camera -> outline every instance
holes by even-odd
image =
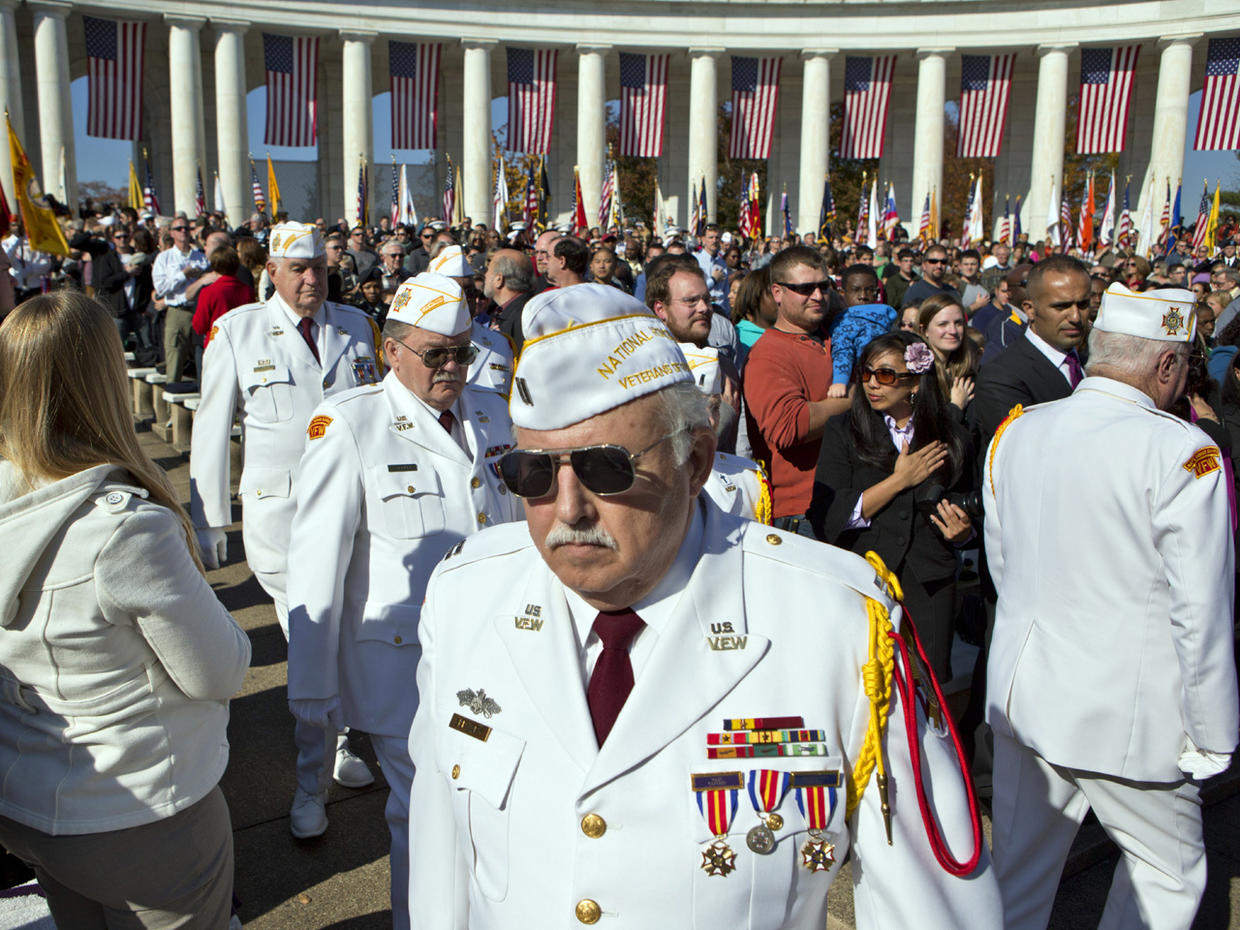
[[[940,483],[922,484],[916,491],[914,499],[916,508],[927,520],[937,512],[938,503],[945,498],[963,510],[973,523],[980,523],[984,516],[982,493],[980,489],[964,492],[949,493]]]

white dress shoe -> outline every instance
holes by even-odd
[[[337,747],[334,763],[333,778],[335,782],[345,787],[358,788],[369,786],[374,782],[374,777],[364,760],[357,756],[345,744]]]
[[[296,791],[290,811],[290,829],[293,836],[299,839],[305,839],[320,836],[326,831],[328,824],[325,808],[326,794],[310,794],[299,787]]]

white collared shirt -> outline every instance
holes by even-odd
[[[152,267],[153,284],[157,296],[163,298],[167,306],[181,307],[186,304],[185,292],[191,282],[184,274],[186,268],[193,267],[205,270],[208,266],[207,259],[201,250],[192,248],[183,254],[175,245],[157,254]]]
[[[1072,386],[1071,372],[1068,363],[1069,353],[1065,353],[1052,346],[1036,334],[1031,327],[1025,330],[1026,336],[1033,345],[1058,369],[1070,386]]]

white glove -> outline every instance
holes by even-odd
[[[218,569],[227,559],[227,542],[225,528],[209,527],[195,529],[201,557],[204,567],[209,570]]]
[[[1178,766],[1181,771],[1197,781],[1202,781],[1227,770],[1230,766],[1231,754],[1227,753],[1217,753],[1205,750],[1199,749],[1190,738],[1186,736],[1184,747],[1178,760]]]
[[[343,716],[339,696],[334,696],[329,698],[313,699],[289,700],[289,708],[294,717],[307,724],[336,733],[343,728]]]

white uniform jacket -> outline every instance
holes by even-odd
[[[348,391],[327,400],[315,411],[299,472],[297,502],[289,549],[289,699],[341,698],[345,723],[374,734],[406,737],[418,702],[413,680],[419,656],[417,625],[429,575],[450,547],[484,526],[523,518],[519,499],[508,493],[492,465],[513,443],[506,403],[498,394],[466,387],[454,409],[464,429],[472,455],[467,455],[426,408],[390,372],[381,384]]]
[[[562,586],[539,556],[524,524],[498,527],[468,539],[442,563],[431,580],[420,626],[423,656],[417,675],[421,701],[409,739],[416,772],[411,794],[410,839],[412,921],[421,930],[572,926],[597,903],[603,926],[621,928],[813,928],[826,926],[828,887],[851,846],[859,927],[991,928],[1000,926],[1000,901],[987,856],[969,878],[953,878],[932,859],[917,806],[899,699],[893,698],[886,752],[894,813],[894,844],[888,846],[873,776],[852,818],[846,818],[847,777],[857,759],[871,711],[861,680],[868,647],[867,597],[887,601],[867,563],[848,553],[725,514],[700,497],[701,547],[674,609],[644,660],[633,689],[602,749],[597,745],[585,692],[580,646]],[[822,778],[841,773],[826,827],[836,863],[814,874],[801,864],[808,828],[791,789],[772,810],[782,817],[770,854],[751,853],[745,836],[760,820],[744,789],[726,836],[737,866],[731,875],[709,875],[700,867],[713,835],[700,811],[691,776],[742,774],[747,788],[755,768]],[[710,758],[728,719],[800,715],[806,728],[821,729],[821,754],[770,755],[759,758]],[[953,853],[969,856],[969,824],[961,775],[955,772],[947,739],[925,731],[922,716],[918,728],[924,768]]]
[[[720,509],[727,513],[770,525],[772,520],[770,483],[764,471],[758,463],[743,457],[723,452],[716,452],[714,463],[703,490]]]
[[[243,507],[243,537],[248,564],[256,572],[283,575],[287,562],[289,530],[295,507],[293,484],[311,414],[325,396],[377,381],[381,374],[375,353],[375,327],[365,312],[325,301],[317,316],[320,364],[314,357],[277,294],[267,301],[237,308],[218,318],[205,353],[201,403],[195,415],[191,444],[191,512],[195,527],[226,527],[232,523],[230,500],[230,435],[235,414],[240,410],[243,435],[244,464],[238,491]]]
[[[1233,552],[1224,475],[1217,447],[1199,428],[1156,409],[1147,395],[1119,381],[1089,376],[1067,399],[1031,408],[997,432],[988,451],[983,485],[986,552],[999,597],[988,667],[988,721],[1054,764],[1140,781],[1179,781],[1177,761],[1188,737],[1202,750],[1229,754],[1238,742],[1237,689],[1232,642]]]
[[[506,398],[510,392],[514,366],[514,354],[512,345],[503,333],[484,327],[475,321],[472,328],[471,341],[480,353],[470,367],[467,380],[474,387],[487,389],[503,394]]]

